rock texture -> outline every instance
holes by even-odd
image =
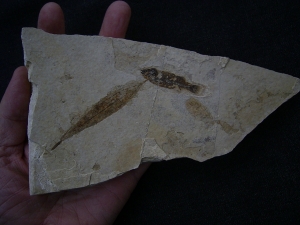
[[[30,194],[39,194],[86,186],[105,181],[137,167],[141,162],[167,160],[179,157],[187,157],[201,162],[210,158],[228,153],[251,131],[265,118],[284,102],[300,91],[300,82],[297,78],[240,62],[224,57],[201,55],[193,52],[165,46],[97,36],[63,35],[54,35],[32,28],[23,28],[22,35],[25,63],[29,71],[29,79],[32,84],[28,129],[30,158]]]

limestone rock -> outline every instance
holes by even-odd
[[[179,157],[187,157],[201,162],[210,158],[228,153],[251,131],[265,118],[284,102],[300,91],[300,79],[223,57],[201,55],[193,52],[160,45],[136,42],[127,40],[92,36],[68,35],[54,35],[32,28],[23,28],[22,35],[25,63],[29,71],[29,79],[32,84],[28,129],[30,158],[30,194],[39,194],[86,186],[105,181],[138,167],[141,162],[167,160]]]

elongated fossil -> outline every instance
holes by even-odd
[[[79,133],[85,129],[94,125],[100,122],[111,115],[119,110],[127,104],[131,99],[135,97],[140,88],[146,81],[141,82],[139,81],[131,81],[123,85],[117,86],[98,102],[93,105],[79,120],[79,121],[70,127],[70,129],[65,132],[62,136],[59,142],[58,142],[50,149],[53,150],[56,148],[65,140],[73,136],[74,135]]]

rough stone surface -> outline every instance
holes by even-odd
[[[23,28],[22,35],[25,63],[29,71],[29,79],[32,84],[32,92],[28,122],[28,128],[30,159],[30,194],[39,194],[86,186],[105,181],[137,167],[141,162],[167,160],[179,157],[187,157],[201,162],[216,156],[228,153],[251,131],[265,118],[284,102],[300,91],[300,82],[297,78],[233,60],[225,57],[201,55],[193,52],[166,46],[95,36],[65,35],[54,35],[32,28]]]

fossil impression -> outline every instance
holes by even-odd
[[[137,167],[141,162],[167,160],[180,157],[187,157],[201,162],[216,156],[228,153],[251,131],[266,117],[300,90],[300,82],[297,78],[258,67],[224,57],[201,55],[193,52],[160,45],[96,36],[64,35],[53,35],[34,28],[23,28],[22,35],[25,62],[32,87],[28,126],[30,165],[30,194],[39,194],[87,186],[108,180]]]

